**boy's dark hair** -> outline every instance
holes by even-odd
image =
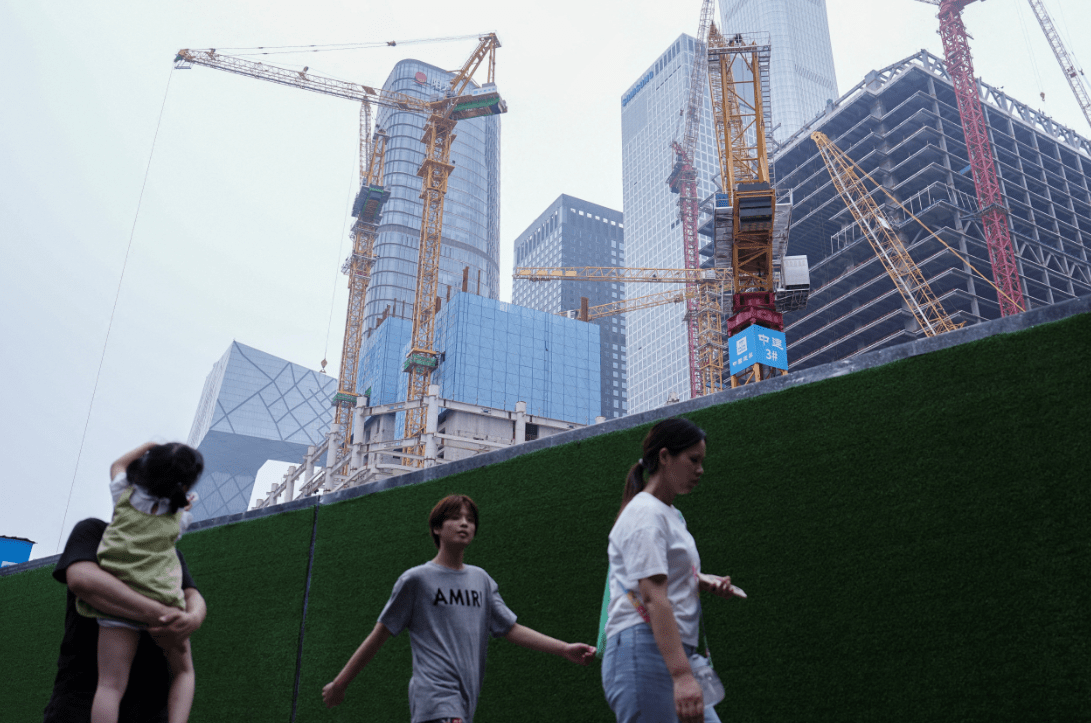
[[[171,514],[188,504],[187,493],[196,483],[203,471],[204,463],[202,453],[182,443],[170,443],[152,447],[140,457],[129,464],[126,469],[128,481],[143,488],[154,497],[170,499]]]
[[[438,502],[432,510],[429,516],[429,529],[437,550],[440,546],[439,538],[434,529],[442,527],[445,520],[458,518],[463,506],[467,507],[471,519],[475,526],[474,538],[479,530],[479,511],[477,505],[468,495],[449,495]]]

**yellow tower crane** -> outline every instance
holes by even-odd
[[[771,181],[766,143],[769,45],[751,35],[735,34],[728,39],[712,24],[709,35],[709,83],[713,114],[714,134],[717,145],[724,194],[717,194],[716,207],[723,205],[731,209],[730,229],[731,265],[733,276],[732,314],[727,323],[729,344],[751,326],[763,326],[781,336],[777,343],[783,346],[783,315],[776,309],[774,266],[774,223],[777,199]],[[778,373],[786,373],[787,363],[781,348],[778,356],[743,364],[737,360],[732,363],[731,386],[760,381]]]
[[[197,65],[361,102],[361,148],[365,150],[370,122],[370,104],[428,115],[424,133],[425,157],[418,174],[422,179],[423,208],[412,342],[406,369],[410,372],[409,400],[421,398],[426,390],[437,358],[433,349],[435,304],[442,225],[443,202],[451,169],[450,152],[457,120],[507,112],[506,105],[495,90],[495,51],[501,44],[493,33],[481,36],[477,48],[451,81],[449,89],[439,98],[424,100],[385,89],[325,77],[309,72],[309,68],[293,70],[205,50],[179,49],[175,59],[175,68],[184,69]],[[351,441],[352,409],[356,401],[355,378],[362,335],[363,310],[380,213],[389,192],[382,187],[386,136],[378,134],[365,166],[361,159],[363,182],[353,210],[358,219],[353,229],[354,249],[344,268],[349,275],[350,297],[338,392],[335,397],[336,423],[340,425],[343,448]],[[423,425],[423,414],[408,414],[405,436],[416,437]],[[471,86],[474,71],[487,59],[488,82],[480,87]]]
[[[815,131],[810,135],[817,145],[835,186],[911,312],[926,336],[930,337],[959,328],[963,324],[954,322],[944,309],[920,270],[895,232],[891,222],[871,197],[860,176],[870,177],[861,169],[823,133]]]
[[[435,316],[439,306],[438,285],[444,199],[451,170],[450,153],[457,120],[506,112],[506,105],[495,91],[495,51],[501,46],[498,38],[492,33],[480,38],[479,46],[452,79],[446,97],[430,103],[430,114],[424,129],[425,158],[418,173],[422,178],[421,198],[424,204],[420,237],[417,279],[409,353],[404,367],[409,374],[407,401],[421,400],[427,393],[432,373],[438,364],[438,356],[434,348]],[[426,411],[423,406],[406,412],[405,435],[406,440],[418,438],[424,432]],[[487,57],[487,82],[482,86],[478,95],[466,96],[474,74]],[[421,457],[425,449],[418,443],[405,452]]]
[[[685,289],[665,291],[643,296],[616,300],[598,306],[586,306],[587,298],[581,297],[581,309],[560,312],[559,315],[584,321],[590,321],[671,303],[681,303],[698,298],[704,293],[719,295],[725,294],[725,287],[716,282],[695,282],[688,283]]]

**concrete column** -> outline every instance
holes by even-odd
[[[425,467],[435,466],[438,450],[435,436],[438,426],[439,404],[438,399],[439,389],[438,385],[432,384],[428,388],[428,392],[424,400],[425,404],[425,426],[423,436],[424,455],[426,458]]]
[[[279,494],[278,490],[279,484],[273,482],[270,487],[269,493],[267,497],[267,506],[277,505],[279,501]]]
[[[514,435],[513,444],[520,444],[526,442],[526,413],[527,403],[524,401],[517,401],[515,407]]]
[[[341,431],[341,425],[337,423],[333,423],[327,438],[328,440],[325,465],[328,474],[329,469],[333,467],[336,462],[337,451],[340,445]]]
[[[357,470],[363,466],[363,443],[365,415],[362,413],[366,405],[360,405],[360,401],[366,398],[362,397],[357,401],[358,406],[354,410],[354,422],[353,427],[356,439],[352,445],[352,452],[350,464],[350,469],[354,471]]]
[[[305,459],[304,478],[304,485],[310,482],[314,475],[315,460],[316,454],[316,445],[309,445]]]
[[[284,478],[285,484],[286,502],[292,502],[295,496],[295,480],[294,476],[297,469],[297,466],[290,466]]]

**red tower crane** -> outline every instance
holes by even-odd
[[[979,97],[966,30],[961,17],[962,10],[976,0],[919,0],[939,7],[940,33],[944,49],[947,72],[954,86],[982,219],[985,237],[995,282],[1000,291],[998,297],[1002,317],[1026,310],[1008,224],[1008,216],[998,179],[984,114]]]
[[[704,93],[704,78],[707,67],[707,54],[705,48],[714,7],[714,0],[703,0],[686,104],[683,110],[684,128],[682,142],[672,141],[672,149],[675,155],[675,164],[667,181],[673,193],[679,194],[678,205],[683,234],[684,266],[688,269],[699,269],[699,244],[698,237],[699,203],[697,191],[697,174],[694,162],[702,112]],[[687,285],[685,318],[687,327],[690,392],[691,399],[718,390],[719,382],[704,378],[701,369],[698,289],[695,283]]]

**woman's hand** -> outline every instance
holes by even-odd
[[[701,723],[704,719],[704,707],[702,691],[691,671],[687,671],[673,678],[674,697],[677,715],[680,723]]]
[[[745,595],[739,595],[740,589],[732,587],[730,576],[720,576],[703,573],[698,573],[699,589],[703,592],[707,592],[724,598],[745,597]]]

